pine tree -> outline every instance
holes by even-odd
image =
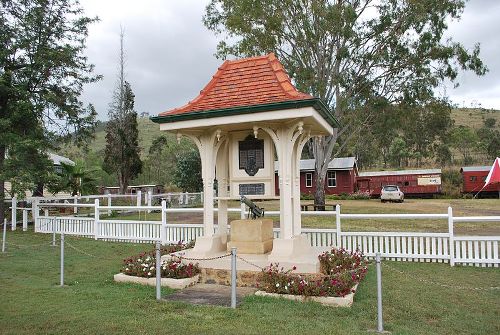
[[[120,68],[117,86],[114,92],[112,101],[108,112],[109,120],[106,127],[106,142],[105,155],[103,165],[103,169],[110,174],[115,174],[117,177],[121,194],[125,194],[131,180],[137,176],[142,170],[142,162],[139,155],[140,150],[138,140],[139,137],[137,125],[137,113],[134,109],[134,102],[135,96],[129,83],[125,80],[124,69],[124,55],[123,42],[124,34],[122,30],[120,34]]]

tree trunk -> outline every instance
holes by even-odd
[[[314,198],[315,211],[316,210],[324,211],[325,209],[325,176],[320,176],[322,175],[317,174],[316,183],[316,190]]]

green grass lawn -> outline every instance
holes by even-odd
[[[306,304],[269,298],[251,296],[246,298],[237,310],[220,307],[194,306],[182,303],[156,302],[154,288],[128,284],[114,284],[111,276],[118,272],[124,257],[150,249],[152,245],[103,242],[84,238],[67,238],[68,242],[79,249],[99,257],[93,258],[66,247],[66,288],[58,287],[59,275],[59,247],[48,246],[52,236],[30,232],[9,232],[6,241],[25,246],[46,243],[37,247],[16,247],[8,244],[8,252],[0,255],[0,334],[7,334],[211,334],[365,334],[376,327],[376,281],[374,269],[371,265],[367,278],[360,284],[352,309],[345,309],[326,307],[313,303]],[[500,286],[500,272],[498,268],[454,267],[438,263],[386,262],[389,267],[383,267],[384,309],[385,328],[395,334],[500,334],[500,290],[477,290],[440,287],[439,283],[473,288]],[[163,294],[170,294],[173,290],[163,289]],[[406,274],[401,274],[390,268],[401,270]]]

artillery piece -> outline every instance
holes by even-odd
[[[240,202],[245,204],[249,209],[247,217],[255,220],[255,219],[259,218],[264,217],[264,208],[262,208],[258,207],[255,203],[246,197],[242,195],[240,199]]]

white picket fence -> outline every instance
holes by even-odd
[[[335,211],[314,212],[304,211],[302,215],[313,215],[330,216],[335,224],[335,229],[321,229],[303,228],[301,232],[307,236],[312,246],[319,247],[340,247],[350,250],[360,249],[367,257],[372,257],[379,252],[386,259],[405,261],[430,262],[446,262],[453,266],[455,264],[498,267],[500,263],[499,254],[500,236],[462,236],[454,234],[454,222],[500,222],[500,216],[454,217],[450,207],[447,214],[346,214],[341,212],[340,205]],[[98,198],[93,205],[77,205],[81,207],[88,207],[94,209],[94,217],[69,217],[49,216],[45,210],[45,215],[36,217],[35,231],[44,233],[61,232],[67,234],[84,236],[113,241],[145,242],[160,241],[164,243],[175,243],[179,241],[189,241],[203,235],[203,224],[171,224],[166,220],[171,213],[202,213],[204,208],[167,208],[164,200],[161,206],[111,206],[112,211],[161,211],[162,221],[147,221],[104,219],[102,213],[110,210],[110,206],[100,206]],[[356,232],[342,231],[341,226],[342,219],[358,220],[363,219],[448,220],[448,232],[437,233],[411,232]],[[48,206],[62,207],[75,206],[70,204],[40,204],[41,209]],[[245,208],[229,208],[228,212],[237,212],[244,216]],[[279,211],[268,211],[266,215],[279,215]],[[274,237],[279,239],[279,229],[274,229]]]

